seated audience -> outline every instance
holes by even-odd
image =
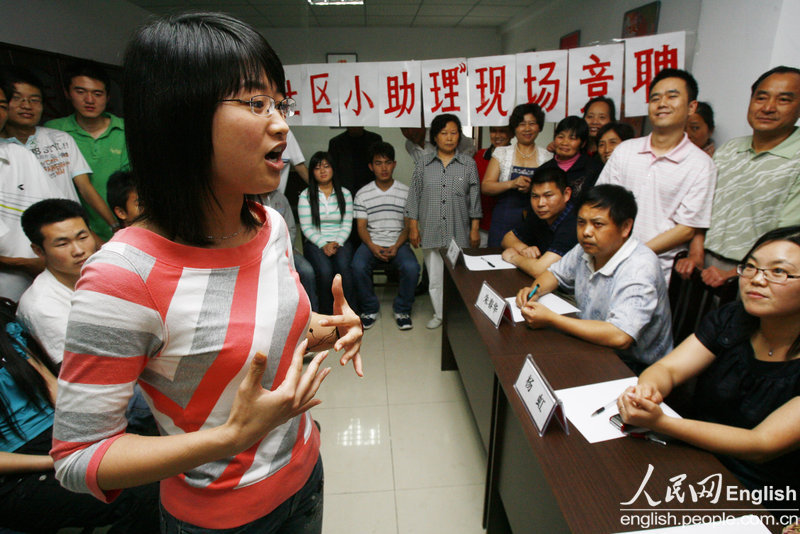
[[[490,147],[477,151],[473,157],[476,163],[478,171],[479,180],[482,184],[486,171],[495,149],[499,147],[509,146],[513,132],[507,126],[489,127]],[[486,247],[488,244],[488,235],[491,225],[491,215],[496,202],[495,198],[489,195],[481,194],[481,204],[484,215],[480,222],[479,229],[481,237],[481,247]]]
[[[605,125],[598,131],[597,154],[604,166],[617,146],[624,141],[634,138],[635,134],[633,127],[626,123],[620,122],[613,122]]]
[[[152,484],[123,490],[119,497],[108,505],[88,494],[75,493],[66,489],[55,479],[53,459],[49,456],[52,440],[58,368],[37,343],[14,318],[13,303],[4,299],[0,303],[0,476],[0,527],[21,532],[53,532],[69,527],[90,529],[110,525],[109,533],[159,533],[158,484]]]
[[[115,226],[116,220],[102,197],[98,194],[89,177],[92,171],[72,137],[66,133],[55,129],[38,126],[43,112],[43,83],[27,69],[14,67],[5,69],[6,82],[12,87],[12,93],[8,100],[8,118],[1,135],[8,141],[25,147],[35,155],[46,172],[50,175],[52,187],[58,191],[55,197],[79,201],[75,188],[87,203],[101,215],[106,225]]]
[[[533,277],[539,276],[577,244],[576,227],[576,205],[570,202],[572,189],[567,185],[567,174],[557,166],[546,169],[540,169],[532,178],[530,205],[532,210],[527,216],[521,225],[505,235],[502,242],[504,248],[503,259],[513,264]]]
[[[691,142],[685,132],[685,125],[696,108],[698,87],[690,72],[674,69],[663,69],[652,79],[649,89],[648,115],[653,128],[650,135],[624,142],[616,148],[603,169],[597,183],[621,185],[633,192],[639,205],[639,215],[632,234],[659,255],[665,280],[669,281],[675,257],[679,251],[687,248],[697,229],[708,228],[711,218],[711,207],[716,179],[716,169],[710,157]]]
[[[778,489],[792,488],[795,494],[787,500],[768,499],[763,503],[766,508],[793,509],[776,515],[797,514],[800,488],[800,315],[800,225],[770,231],[757,240],[738,267],[740,300],[709,313],[696,332],[665,357],[646,369],[639,378],[638,385],[627,389],[617,401],[624,423],[646,427],[715,453],[748,489],[762,491],[766,486]],[[665,415],[659,405],[678,385],[697,378],[689,413],[682,419]]]
[[[130,171],[117,171],[108,179],[106,196],[107,202],[122,228],[127,227],[141,214],[137,189]]]
[[[22,215],[21,224],[34,252],[45,261],[45,269],[25,292],[20,299],[17,313],[20,320],[40,343],[52,360],[58,363],[62,362],[71,299],[83,265],[98,248],[94,235],[89,229],[87,215],[79,203],[64,199],[49,199],[32,204]]]
[[[492,214],[492,220],[489,232],[488,247],[499,246],[507,232],[517,227],[523,221],[523,214],[529,204],[529,197],[531,178],[538,167],[553,157],[548,151],[536,145],[535,141],[545,123],[545,112],[536,104],[522,104],[515,107],[509,118],[509,129],[513,131],[516,141],[509,146],[495,148],[483,181],[480,186],[481,193],[498,198]]]
[[[600,161],[586,153],[586,149],[589,138],[589,130],[585,121],[578,116],[570,116],[560,120],[555,129],[555,157],[542,165],[538,171],[550,168],[559,168],[565,171],[567,175],[567,185],[572,189],[572,203],[580,204],[581,195],[594,185],[603,167]]]
[[[590,342],[614,348],[625,363],[637,373],[672,350],[671,318],[666,283],[660,270],[658,259],[651,250],[631,235],[637,213],[637,206],[633,194],[620,186],[602,185],[589,190],[580,206],[577,219],[577,235],[579,244],[535,279],[533,285],[518,291],[517,302],[527,323],[533,328],[552,327]],[[559,288],[574,294],[581,318],[573,318],[555,313],[536,301],[541,297]]]
[[[332,314],[334,300],[331,289],[335,274],[341,274],[345,299],[350,303],[355,303],[351,272],[352,244],[347,241],[352,229],[353,213],[353,203],[351,193],[339,183],[331,157],[325,152],[315,152],[310,161],[309,187],[300,194],[298,201],[299,222],[304,238],[304,256],[311,264],[316,275],[317,295],[321,314]]]
[[[747,117],[753,135],[733,139],[716,150],[714,158],[718,171],[718,181],[714,196],[711,224],[706,236],[698,235],[692,242],[690,256],[679,268],[684,274],[690,274],[694,268],[703,268],[702,280],[712,286],[720,286],[728,279],[736,276],[736,264],[761,234],[778,227],[800,224],[800,129],[794,125],[800,118],[800,69],[780,65],[764,73],[752,85]]]
[[[715,127],[713,110],[709,104],[705,102],[698,102],[696,111],[689,118],[686,127],[686,132],[691,142],[700,148],[713,158],[715,150],[715,144],[712,137]]]
[[[395,322],[400,330],[407,330],[413,327],[411,315],[420,268],[419,264],[408,242],[408,229],[405,225],[403,214],[407,199],[409,187],[393,179],[393,172],[396,164],[394,148],[390,144],[382,142],[373,145],[370,149],[371,159],[370,167],[376,179],[360,189],[354,200],[354,215],[361,243],[354,255],[352,265],[355,288],[358,297],[363,327],[367,329],[374,325],[379,315],[379,302],[375,294],[372,279],[373,270],[376,265],[393,266],[399,271],[399,288],[393,304]]]

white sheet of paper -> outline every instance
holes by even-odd
[[[624,534],[640,534],[644,533],[651,534],[711,534],[715,533],[736,534],[766,534],[770,532],[757,516],[751,514],[739,517],[709,523],[653,529],[634,531],[630,531]]]
[[[591,415],[594,411],[615,399],[628,387],[637,384],[637,376],[610,381],[564,389],[556,391],[557,397],[562,400],[566,414],[571,423],[576,427],[588,442],[593,443],[624,437],[624,434],[609,422],[610,417],[619,413],[616,404],[606,408],[603,412],[593,417]],[[680,417],[677,413],[663,402],[661,407],[665,414],[675,417]]]
[[[578,313],[581,311],[568,302],[554,294],[547,294],[540,298],[538,301],[553,311],[562,315],[570,313]],[[524,319],[521,313],[521,309],[516,305],[516,295],[505,299],[509,303],[509,307],[511,311],[514,322],[522,322]]]
[[[471,256],[463,254],[464,261],[467,268],[472,271],[485,271],[492,270],[515,269],[514,265],[503,260],[501,254],[492,254],[477,256]]]

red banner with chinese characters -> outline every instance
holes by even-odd
[[[598,96],[605,96],[613,99],[615,103],[621,102],[624,53],[624,44],[612,44],[591,47],[575,48],[569,50],[569,77],[568,114],[582,116],[587,101]]]
[[[567,103],[568,50],[558,50],[554,51],[525,53],[516,55],[516,81],[517,85],[516,98],[516,104],[531,103],[536,103],[544,110],[547,121],[556,122],[566,117]]]
[[[450,113],[458,116],[462,124],[469,124],[467,61],[465,57],[450,59],[425,61],[421,62],[421,74],[424,120],[424,126],[429,127],[434,116],[444,113]]]
[[[647,115],[648,111],[648,90],[651,80],[657,73],[666,68],[672,68],[683,69],[685,52],[685,32],[674,32],[665,34],[625,39],[625,111],[627,116]]]

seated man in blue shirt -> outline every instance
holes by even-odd
[[[504,236],[501,244],[504,248],[503,259],[534,277],[539,276],[577,244],[576,230],[576,206],[570,202],[572,190],[568,185],[566,172],[556,166],[538,171],[532,176],[530,204],[532,209],[520,226],[510,231]]]
[[[579,244],[535,280],[533,285],[518,291],[517,302],[527,323],[533,328],[552,327],[584,340],[613,348],[626,364],[637,373],[672,350],[671,319],[666,285],[657,257],[653,251],[630,235],[638,209],[633,194],[621,186],[601,185],[589,190],[582,202],[577,216],[577,235]],[[539,297],[560,288],[575,294],[581,318],[558,315],[536,301]],[[528,298],[535,287],[535,294]]]

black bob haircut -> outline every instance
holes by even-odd
[[[87,227],[89,226],[86,212],[80,204],[71,200],[60,198],[53,198],[39,201],[28,207],[21,216],[21,226],[26,236],[32,244],[42,248],[44,238],[40,228],[44,226],[75,218],[82,218]]]
[[[102,82],[107,93],[110,91],[110,77],[104,68],[97,63],[89,61],[76,61],[69,64],[66,68],[63,75],[62,84],[65,91],[68,92],[74,77],[84,76]]]
[[[527,103],[516,106],[509,117],[509,127],[511,130],[513,135],[516,129],[524,120],[525,115],[532,114],[536,121],[539,128],[543,128],[545,121],[545,113],[539,105],[534,103]]]
[[[396,160],[395,159],[395,151],[393,147],[390,143],[382,141],[373,143],[369,148],[368,153],[368,162],[371,163],[376,156],[382,156],[387,158],[392,161]]]
[[[116,171],[110,177],[107,183],[107,188],[106,198],[108,205],[113,211],[117,206],[125,210],[129,194],[137,189],[131,171]]]
[[[568,180],[567,173],[557,166],[553,166],[537,170],[531,179],[531,184],[555,183],[558,189],[563,193],[568,186]],[[531,194],[533,194],[533,190],[531,188]]]
[[[634,138],[635,136],[635,132],[632,126],[623,122],[612,122],[605,125],[598,130],[597,138],[598,143],[606,133],[613,130],[622,141]]]
[[[584,112],[583,117],[585,118],[591,106],[596,103],[604,103],[608,106],[609,110],[609,117],[611,122],[616,121],[616,107],[613,99],[605,96],[599,96],[591,99],[587,102],[584,108]]]
[[[572,132],[576,138],[580,139],[581,143],[579,150],[581,154],[585,151],[589,138],[589,129],[585,120],[578,116],[573,115],[562,119],[557,125],[554,132],[554,136],[556,136],[562,132]]]
[[[6,85],[3,86],[4,92],[7,85],[10,92],[5,96],[9,101],[13,95],[14,85],[18,83],[24,83],[32,86],[38,89],[40,93],[44,96],[44,85],[41,79],[30,70],[21,66],[14,65],[3,67],[1,75]]]
[[[699,90],[698,85],[694,77],[688,71],[677,69],[667,68],[669,69],[664,69],[654,76],[648,88],[648,95],[651,95],[653,89],[657,83],[664,79],[671,78],[681,78],[685,83],[687,88],[688,100],[690,102],[697,100]]]
[[[282,64],[266,40],[250,26],[225,14],[215,13],[190,13],[157,19],[137,31],[125,51],[123,88],[124,116],[131,118],[126,124],[126,137],[131,167],[143,208],[143,218],[156,224],[173,240],[178,238],[197,246],[210,243],[205,231],[205,210],[219,203],[213,194],[211,168],[213,152],[212,137],[212,120],[220,100],[231,97],[242,90],[273,90],[284,93],[285,79]],[[241,217],[244,227],[253,229],[260,224],[250,211],[243,195]],[[264,87],[264,75],[274,87]]]
[[[759,86],[765,79],[774,74],[785,74],[789,73],[799,75],[800,77],[800,69],[781,65],[773,68],[769,70],[764,73],[752,84],[751,89],[751,97],[754,95]]]
[[[625,221],[630,220],[635,221],[638,210],[635,198],[632,192],[621,186],[608,184],[603,184],[592,187],[585,195],[580,206],[588,206],[594,208],[607,208],[609,211],[609,216],[617,226],[621,226]]]
[[[459,136],[458,139],[459,145],[462,139],[462,126],[459,118],[453,114],[441,114],[433,117],[430,127],[430,143],[436,146],[435,137],[445,128],[448,123],[453,122],[456,124]]]
[[[696,112],[701,117],[708,127],[709,131],[713,132],[715,128],[714,113],[712,107],[706,102],[698,102]]]

